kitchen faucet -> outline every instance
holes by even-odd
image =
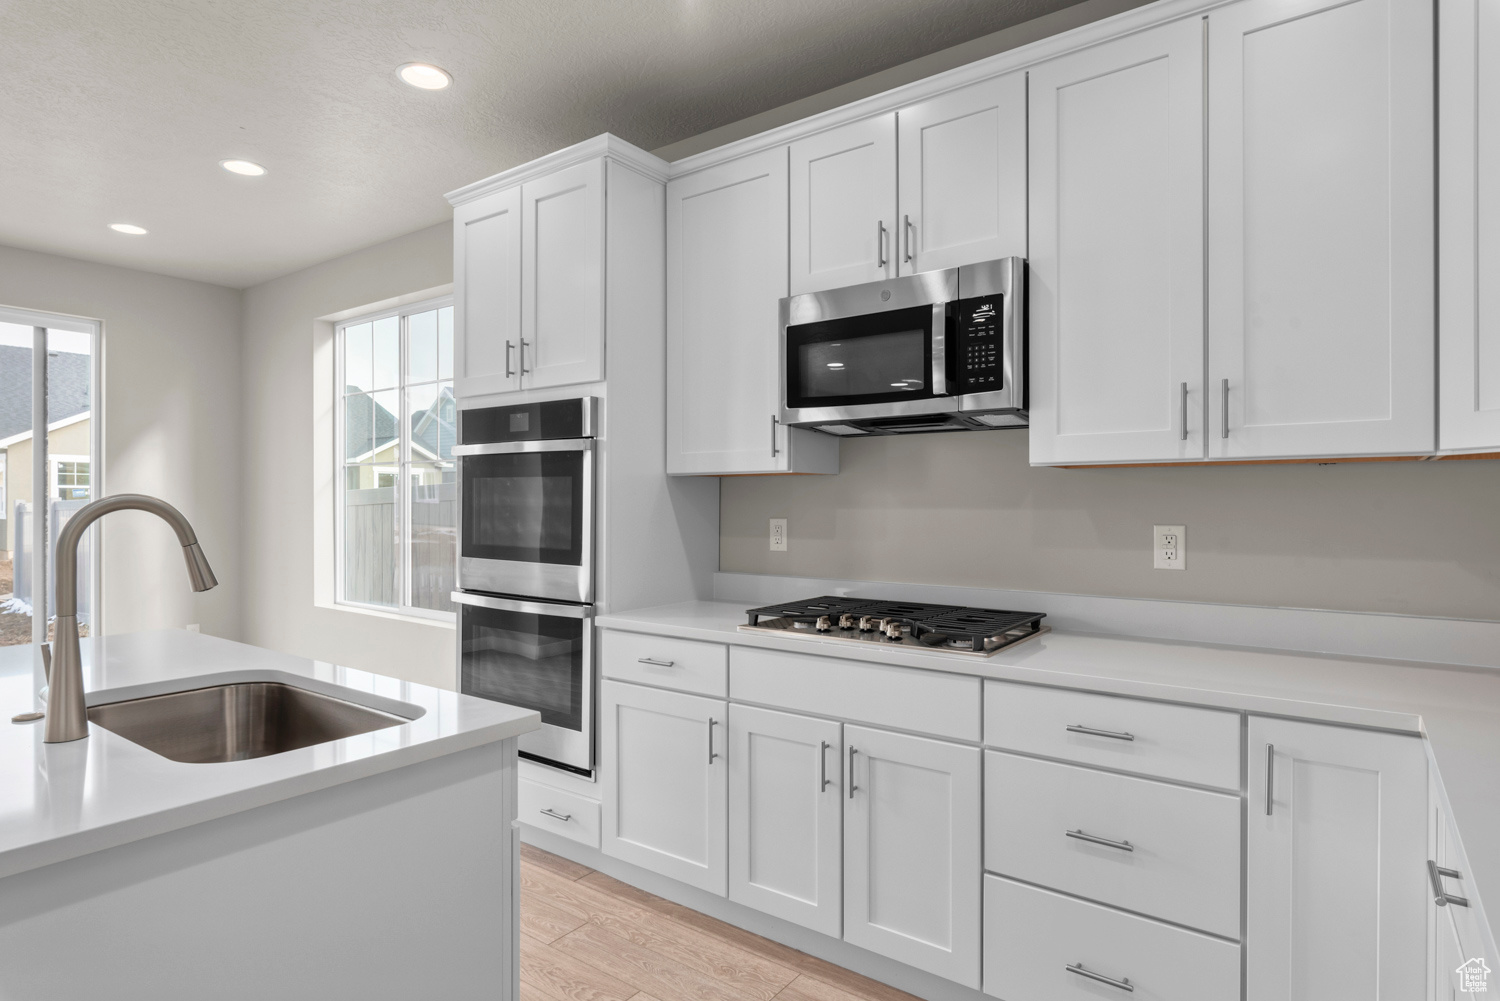
[[[77,607],[77,551],[85,530],[103,515],[119,510],[144,510],[158,515],[174,529],[182,548],[193,590],[201,592],[216,587],[217,581],[198,543],[191,525],[175,507],[157,498],[139,494],[121,494],[103,498],[86,505],[73,514],[58,535],[56,563],[56,632],[48,675],[49,692],[44,739],[45,743],[59,743],[77,740],[89,735],[82,676],[81,653],[76,617]]]

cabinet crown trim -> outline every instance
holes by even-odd
[[[444,197],[455,207],[507,188],[551,174],[563,168],[601,157],[607,157],[633,169],[656,181],[665,182],[668,176],[668,164],[652,154],[609,133],[603,134],[557,151],[447,193]]]
[[[1160,0],[1009,49],[899,87],[672,162],[669,166],[669,177],[673,179],[732,160],[770,149],[862,119],[894,111],[961,88],[1016,71],[1077,50],[1222,7],[1236,0]]]

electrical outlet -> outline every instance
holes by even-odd
[[[788,548],[787,541],[787,519],[781,518],[777,519],[770,519],[769,524],[770,530],[769,545],[770,551],[786,552]]]
[[[1185,527],[1180,525],[1158,525],[1153,527],[1154,537],[1153,553],[1154,557],[1153,568],[1167,570],[1185,570]]]

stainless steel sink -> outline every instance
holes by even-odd
[[[190,763],[228,762],[275,754],[406,723],[404,718],[280,682],[254,682],[223,685],[89,707],[88,721],[170,759]]]

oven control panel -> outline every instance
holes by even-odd
[[[1003,298],[999,294],[962,300],[954,304],[956,319],[956,348],[954,361],[956,389],[950,391],[960,394],[996,391],[1005,388],[1001,356],[1001,319]]]

